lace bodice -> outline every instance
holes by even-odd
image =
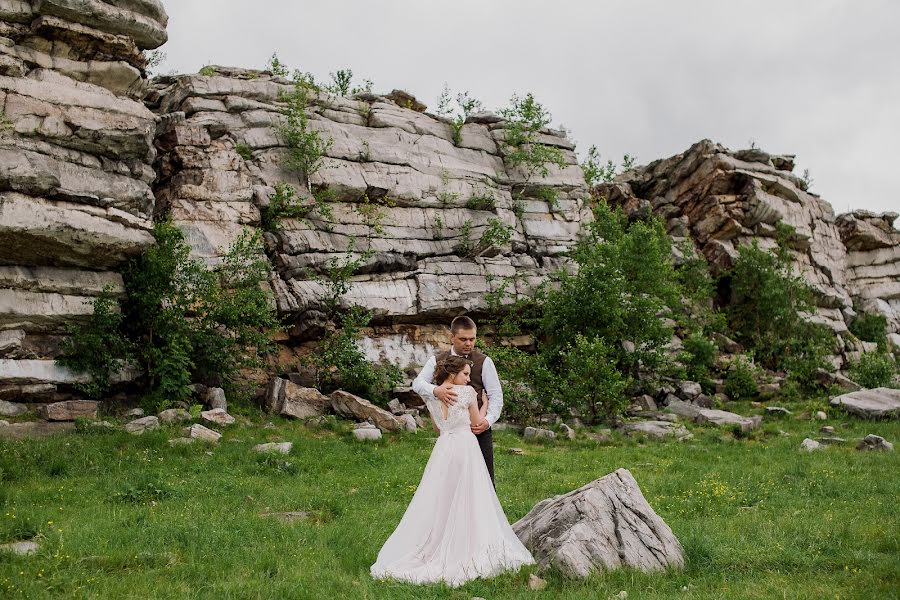
[[[469,403],[476,401],[476,392],[471,386],[456,385],[452,387],[458,394],[456,403],[448,408],[446,420],[442,411],[442,402],[434,398],[430,398],[427,402],[428,409],[437,424],[441,434],[460,431],[470,431]]]

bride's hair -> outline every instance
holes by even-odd
[[[472,366],[472,361],[460,356],[451,355],[437,362],[434,373],[433,379],[433,383],[438,385],[443,384],[449,378],[461,372],[466,365]]]

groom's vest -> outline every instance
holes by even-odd
[[[472,362],[469,385],[474,388],[477,394],[478,404],[479,409],[483,403],[482,398],[482,392],[485,388],[482,378],[482,369],[487,356],[474,348],[467,358]],[[436,363],[450,356],[450,350],[435,354]]]

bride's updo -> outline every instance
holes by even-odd
[[[466,365],[472,366],[472,361],[460,356],[450,355],[444,359],[437,361],[432,382],[437,385],[441,385],[449,378],[459,373],[464,369]]]

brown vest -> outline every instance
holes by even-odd
[[[478,406],[479,408],[483,405],[482,397],[482,393],[484,389],[484,384],[482,378],[482,369],[487,356],[476,349],[472,349],[474,350],[468,355],[468,359],[472,362],[469,385],[475,389],[477,396]],[[450,355],[450,349],[439,353],[435,355],[436,362],[444,359]]]

